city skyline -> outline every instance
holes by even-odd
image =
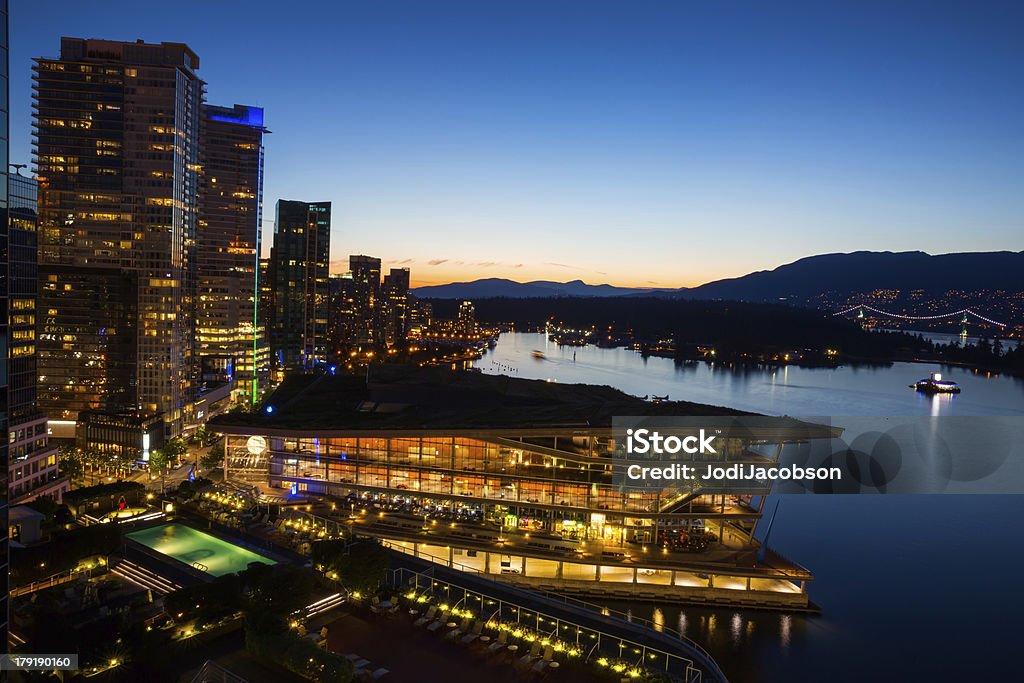
[[[318,21],[300,21],[269,4],[263,12],[204,6],[202,23],[180,7],[133,13],[129,3],[107,2],[91,8],[58,2],[61,10],[13,7],[11,161],[28,163],[30,59],[56,55],[60,35],[187,43],[203,60],[198,73],[209,85],[208,102],[263,106],[268,127],[265,202],[317,196],[335,204],[332,270],[343,271],[348,253],[380,254],[383,268],[411,266],[414,286],[482,278],[573,280],[643,287],[679,287],[771,268],[810,254],[860,250],[924,250],[932,253],[1019,248],[1023,136],[1014,114],[1020,107],[1019,69],[1024,51],[1012,32],[1021,9],[996,3],[980,13],[955,5],[904,3],[888,9],[882,23],[869,8],[743,6],[732,13],[652,2],[642,10],[598,3],[584,11],[546,2],[540,15],[528,5],[398,4],[386,8],[308,3]],[[274,17],[268,49],[251,49],[250,35],[263,35]],[[264,256],[271,240],[272,218],[263,214]],[[285,49],[301,39],[303,51]]]

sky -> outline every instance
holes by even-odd
[[[680,287],[771,268],[812,254],[861,250],[983,251],[1024,248],[1024,3],[879,0],[787,2],[568,0],[194,1],[14,0],[11,10],[11,161],[24,162],[31,157],[31,58],[58,55],[60,35],[126,40],[185,42],[198,53],[210,103],[264,106],[267,124],[264,211],[265,246],[269,244],[277,198],[332,202],[332,271],[346,271],[348,253],[379,256],[386,267],[409,266],[415,285],[484,278],[573,280],[641,287]]]

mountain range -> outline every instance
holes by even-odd
[[[417,288],[414,292],[421,298],[453,299],[651,296],[676,298],[769,301],[792,298],[805,299],[828,293],[838,295],[884,289],[939,291],[959,290],[974,291],[985,290],[1024,291],[1024,252],[977,252],[931,255],[921,251],[899,252],[860,251],[809,256],[773,269],[751,273],[740,277],[717,280],[693,288],[657,289],[619,287],[606,284],[592,285],[579,280],[562,283],[549,281],[516,282],[508,279],[492,278]]]

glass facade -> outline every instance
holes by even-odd
[[[5,434],[8,426],[7,365],[6,360],[9,356],[9,338],[7,326],[8,312],[7,294],[9,279],[7,270],[8,252],[8,180],[9,146],[8,103],[9,98],[8,13],[8,0],[0,0],[0,83],[0,309],[0,343],[5,361],[0,363],[0,428]],[[8,450],[7,439],[0,439],[0,515],[0,654],[8,652],[9,583]]]
[[[464,511],[474,518],[525,531],[541,531],[577,540],[598,539],[614,543],[663,543],[673,530],[703,527],[706,519],[724,519],[750,529],[761,513],[740,497],[723,495],[680,495],[677,490],[623,492],[612,483],[611,452],[613,445],[608,436],[571,432],[546,436],[444,434],[304,437],[264,435],[268,448],[256,456],[249,450],[247,439],[228,435],[228,470],[265,473],[271,485],[333,496],[378,496],[416,508],[426,506]]]
[[[285,370],[310,369],[326,361],[328,344],[329,310],[329,267],[331,212],[331,202],[308,203],[299,201],[279,200],[277,205],[273,244],[269,264],[269,276],[272,300],[271,347],[277,367]]]
[[[197,344],[204,382],[233,383],[239,396],[251,398],[255,391],[255,380],[266,380],[269,370],[269,351],[265,338],[265,323],[257,315],[257,257],[261,224],[264,146],[263,109],[238,104],[232,108],[204,105],[202,109],[202,168],[200,176],[199,216],[197,239]]]
[[[197,55],[179,43],[153,44],[62,38],[59,59],[37,58],[34,67],[34,131],[39,192],[40,306],[39,333],[40,405],[51,418],[73,419],[84,409],[127,409],[163,415],[172,434],[179,433],[195,396],[198,365],[194,351],[195,244],[197,215],[200,109],[204,94]]]
[[[381,259],[363,255],[352,255],[349,259],[352,282],[352,323],[349,329],[350,338],[346,340],[355,343],[373,343],[379,341],[376,313],[381,293]]]
[[[9,350],[8,371],[9,387],[9,491],[12,502],[22,503],[46,494],[59,503],[69,484],[59,476],[56,447],[49,444],[48,420],[38,407],[37,394],[36,329],[38,288],[37,267],[37,181],[13,172],[9,178],[9,261],[8,268]]]

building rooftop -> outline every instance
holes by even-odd
[[[25,522],[29,520],[36,520],[41,521],[46,519],[46,515],[26,505],[17,505],[10,508],[8,515],[10,524],[12,525]]]
[[[751,415],[727,408],[686,402],[653,403],[606,386],[557,383],[470,372],[452,372],[446,368],[385,365],[372,367],[368,382],[365,376],[292,375],[266,400],[258,413],[233,412],[211,419],[210,427],[232,433],[252,433],[251,427],[290,429],[355,430],[386,430],[540,428],[611,428],[613,416],[730,416]]]

